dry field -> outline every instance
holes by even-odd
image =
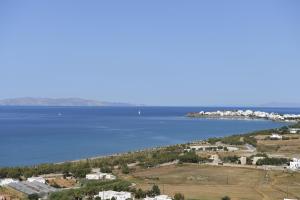
[[[154,183],[159,185],[162,192],[172,196],[177,192],[183,193],[187,199],[215,200],[219,200],[226,195],[230,196],[232,200],[257,200],[261,199],[266,200],[281,200],[288,195],[289,197],[300,198],[300,173],[290,173],[278,171],[266,171],[255,169],[240,168],[219,166],[210,166],[191,164],[184,164],[186,165],[177,166],[173,165],[164,167],[154,168],[143,170],[138,170],[131,175],[125,176],[124,178],[137,184],[137,188],[149,189]]]
[[[7,187],[0,187],[0,196],[5,196],[7,199],[8,197],[12,200],[15,200],[26,199],[25,195],[24,195],[21,193]]]
[[[262,139],[265,137],[261,136],[257,136],[256,138],[258,139],[258,150],[262,150],[268,152],[268,153],[277,154],[289,157],[298,157],[300,153],[300,135],[295,134],[292,134],[288,135],[284,135],[288,137],[293,137],[297,138],[298,136],[298,139],[282,140],[266,140]]]
[[[70,188],[75,186],[76,184],[76,180],[74,179],[66,180],[68,179],[56,178],[51,178],[53,179],[48,179],[50,185],[56,184],[57,185],[61,187],[62,188]]]

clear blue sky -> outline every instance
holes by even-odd
[[[153,0],[149,1],[65,1],[61,0],[51,1],[8,1],[0,1],[0,98],[7,98],[28,96],[39,97],[78,97],[101,100],[138,103],[153,105],[253,105],[269,102],[300,102],[300,1],[294,0],[270,1],[266,0],[248,1],[216,1],[212,0],[200,1]]]

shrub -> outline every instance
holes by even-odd
[[[237,163],[239,161],[239,157],[235,155],[233,156],[226,156],[222,158],[221,158],[223,162],[229,163],[227,162],[232,163]]]
[[[176,200],[184,200],[185,199],[184,195],[180,193],[177,193],[175,194],[173,199]]]
[[[112,173],[112,170],[110,166],[105,165],[100,167],[101,171],[101,172],[106,173]]]
[[[185,163],[197,163],[199,162],[199,158],[197,154],[195,152],[191,151],[192,152],[188,152],[184,154],[179,157],[179,161]]]
[[[255,147],[257,146],[257,141],[255,137],[246,136],[245,138],[244,136],[244,142],[249,144]]]
[[[221,141],[221,138],[210,138],[206,140],[208,141],[207,142],[213,145],[217,142]]]
[[[241,140],[241,136],[239,135],[235,135],[231,136],[225,137],[221,139],[221,142],[225,144],[236,145],[241,145],[245,143],[242,141]]]
[[[289,160],[285,158],[270,158],[266,157],[266,158],[258,160],[256,164],[257,165],[277,165],[275,166],[286,164],[290,161]]]
[[[135,198],[137,199],[141,199],[146,197],[146,193],[141,189],[140,188],[136,191],[135,192]]]
[[[130,170],[127,164],[123,164],[121,167],[123,175],[124,174],[129,174],[130,172]]]
[[[232,199],[228,196],[224,196],[224,198],[223,196],[221,200],[228,200]]]
[[[39,198],[40,197],[36,194],[30,194],[29,196],[28,194],[28,199],[31,200],[38,200]]]

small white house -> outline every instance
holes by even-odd
[[[15,183],[20,181],[14,179],[8,178],[4,178],[6,179],[0,179],[0,186],[4,186],[10,184],[11,183]]]
[[[132,194],[129,192],[122,192],[124,191],[119,192],[110,190],[108,191],[103,191],[99,192],[99,194],[94,196],[96,199],[96,197],[100,197],[103,200],[111,200],[113,196],[116,200],[124,200],[132,198]]]
[[[188,151],[192,151],[190,150],[199,151],[224,151],[224,150],[226,147],[228,151],[236,151],[240,149],[236,147],[226,146],[219,145],[223,148],[219,149],[219,146],[215,145],[193,145],[191,146],[187,149],[184,150]]]
[[[291,134],[295,134],[300,133],[300,128],[290,128],[289,131]]]
[[[143,199],[145,200],[172,200],[172,198],[167,195],[157,195],[159,196],[151,197],[147,197]]]
[[[246,165],[247,163],[247,157],[243,156],[241,158],[240,156],[240,161],[241,165]]]
[[[95,173],[96,174],[86,174],[86,179],[91,180],[99,180],[100,179],[99,175]]]
[[[45,184],[46,182],[46,180],[42,177],[29,177],[31,178],[27,178],[28,183],[29,182],[33,182],[35,181]]]
[[[294,158],[293,159],[290,163],[289,168],[292,170],[300,170],[300,159]]]
[[[270,139],[274,139],[281,140],[282,138],[282,136],[278,134],[273,133],[270,137]]]
[[[112,174],[106,173],[97,172],[99,173],[96,173],[86,174],[86,179],[91,180],[115,180],[116,178],[117,177]]]

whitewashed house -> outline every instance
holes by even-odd
[[[91,180],[115,180],[116,178],[117,177],[112,174],[106,173],[97,172],[99,173],[96,173],[86,174],[86,179]]]
[[[35,181],[45,184],[46,182],[46,180],[42,177],[31,177],[26,179],[28,180],[26,181],[31,182]]]
[[[241,165],[246,165],[247,163],[247,157],[243,156],[241,158],[240,156],[240,161]]]
[[[96,174],[86,174],[86,179],[91,180],[99,180],[100,179],[99,175],[95,173]]]
[[[300,170],[300,159],[294,158],[293,159],[290,163],[289,168],[292,170]]]
[[[274,139],[281,140],[282,138],[282,136],[278,134],[274,133],[270,136],[270,139]]]
[[[172,200],[172,198],[167,195],[157,195],[159,196],[151,197],[147,197],[143,199],[145,200]]]
[[[300,133],[300,128],[289,128],[289,132],[292,134],[295,134]]]
[[[125,200],[130,199],[132,198],[132,194],[129,192],[122,192],[124,191],[119,192],[110,190],[108,191],[103,191],[99,192],[99,194],[94,196],[96,199],[96,197],[100,197],[103,200],[110,200],[114,197],[117,200]]]
[[[192,145],[191,147],[190,145],[188,149],[185,149],[185,151],[189,151],[193,150],[194,151],[224,151],[224,150],[226,147],[228,151],[235,151],[239,150],[239,148],[230,146],[214,145]],[[217,147],[221,146],[222,148],[220,149]]]
[[[0,179],[0,186],[4,186],[10,184],[11,183],[15,183],[20,181],[10,178],[6,178],[4,179]]]

